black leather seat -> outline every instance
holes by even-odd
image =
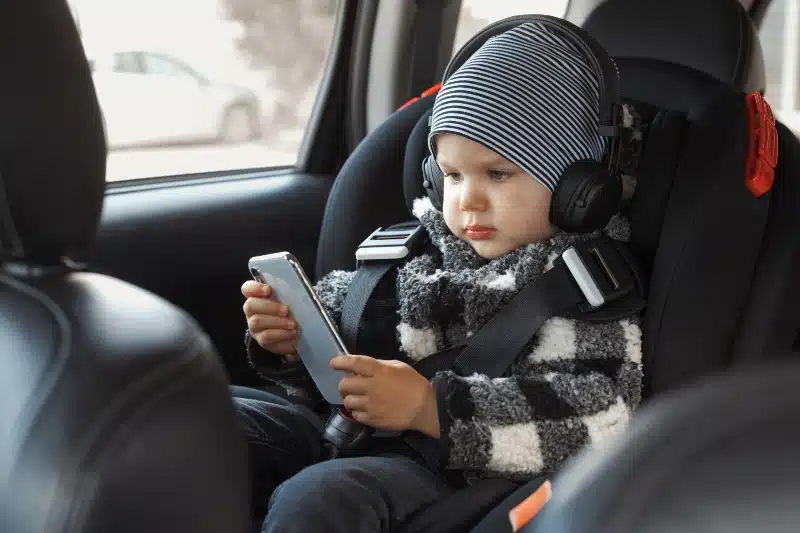
[[[106,153],[101,118],[89,70],[70,11],[63,0],[44,0],[37,2],[5,2],[0,10],[0,61],[4,74],[0,89],[0,368],[0,531],[6,533],[106,533],[245,532],[250,525],[246,450],[228,391],[226,377],[207,337],[187,314],[157,296],[110,277],[83,272],[78,265],[93,240],[104,199]]]
[[[583,454],[571,463],[553,485],[553,497],[540,514],[524,529],[524,533],[674,533],[696,532],[711,533],[795,533],[800,523],[800,509],[796,504],[800,489],[800,462],[796,459],[800,444],[800,395],[800,364],[793,362],[730,374],[655,401],[641,411],[625,437],[609,449]]]

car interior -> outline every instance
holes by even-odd
[[[210,147],[207,168],[110,180],[109,172],[137,151],[110,152],[83,42],[87,30],[66,0],[10,1],[0,6],[0,61],[6,74],[0,86],[0,303],[0,383],[0,531],[27,533],[73,532],[252,532],[263,517],[250,516],[247,450],[233,409],[231,386],[257,395],[261,380],[245,358],[241,287],[250,257],[289,250],[316,280],[334,270],[355,268],[355,249],[375,229],[410,220],[412,200],[425,195],[421,173],[436,85],[464,41],[486,26],[478,0],[469,5],[478,27],[465,25],[468,0],[417,1],[343,0],[327,2],[331,32],[294,160],[265,165],[234,156],[219,170]],[[800,355],[800,147],[795,130],[784,124],[785,91],[772,98],[774,47],[762,28],[778,19],[798,21],[796,0],[568,0],[559,15],[588,31],[619,66],[620,97],[641,115],[642,143],[632,175],[636,188],[624,211],[632,226],[631,246],[647,275],[647,306],[643,319],[644,402],[627,434],[608,448],[585,450],[554,478],[553,498],[523,530],[529,532],[796,531],[800,520],[790,502],[800,491],[800,477],[795,462],[798,370],[794,355]],[[504,502],[513,491],[533,492],[538,487],[486,482],[471,485],[411,517],[398,532],[466,533],[509,511]],[[513,12],[499,14],[494,21],[534,12],[520,2]],[[496,34],[520,23],[509,18],[491,30]],[[176,160],[181,147],[156,156]],[[757,107],[763,96],[774,112]]]

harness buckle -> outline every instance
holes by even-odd
[[[406,259],[423,240],[424,234],[423,227],[418,223],[403,223],[384,229],[380,227],[367,237],[359,246],[356,252],[357,267],[366,263],[383,262],[398,262]]]
[[[608,239],[598,239],[589,241],[577,243],[565,251],[561,257],[584,296],[587,303],[580,306],[582,311],[587,312],[617,301],[636,290],[637,286],[637,278],[631,266],[621,250]]]

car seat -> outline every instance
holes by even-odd
[[[800,446],[800,395],[800,364],[796,361],[784,361],[754,369],[742,369],[657,399],[642,409],[621,441],[606,450],[583,453],[568,465],[553,485],[553,496],[538,516],[522,529],[522,533],[660,533],[709,532],[741,533],[757,531],[763,533],[795,533],[800,520],[796,499],[800,491],[800,464],[797,460],[797,451]]]
[[[757,29],[738,0],[705,0],[699,3],[688,0],[675,0],[667,3],[656,0],[608,0],[599,4],[583,22],[582,27],[598,41],[623,69],[638,64],[668,74],[673,70],[701,72],[719,81],[739,87],[746,93],[755,91],[764,92],[766,87],[765,63]],[[637,77],[627,80],[637,85],[648,83],[646,79]],[[649,97],[668,92],[665,86],[649,95]],[[668,95],[675,102],[681,102],[680,95]],[[676,31],[680,27],[679,39]]]
[[[748,298],[770,211],[771,192],[756,198],[743,184],[748,125],[743,89],[688,68],[673,85],[672,74],[685,69],[653,65],[650,70],[659,74],[660,85],[631,83],[621,65],[623,95],[634,94],[632,99],[647,125],[643,152],[637,174],[637,189],[628,211],[633,227],[633,247],[651,272],[648,312],[645,317],[645,373],[651,378],[647,390],[665,390],[726,367]],[[424,194],[419,170],[426,150],[427,120],[435,96],[426,96],[404,107],[368,136],[345,163],[329,198],[321,235],[316,275],[321,276],[334,269],[353,269],[355,248],[372,229],[409,219],[411,200]],[[473,485],[468,499],[460,492],[415,517],[402,531],[463,531],[493,505],[492,498],[481,498]],[[446,507],[470,511],[472,518],[449,516],[441,510]],[[406,211],[395,194],[402,170]],[[364,180],[376,183],[371,191],[365,191]],[[385,211],[367,210],[369,205],[380,205]]]
[[[621,93],[642,108],[650,106],[660,109],[650,134],[673,140],[664,143],[677,149],[686,124],[682,117],[693,114],[696,107],[715,85],[708,77],[739,87],[745,92],[764,92],[766,85],[764,61],[756,29],[740,2],[733,0],[710,0],[702,2],[682,0],[666,3],[655,0],[609,0],[597,6],[582,26],[605,47],[618,64],[621,74]],[[780,357],[799,350],[800,310],[800,188],[800,146],[794,133],[778,121],[779,161],[771,194],[767,225],[748,292],[728,350],[703,358],[681,357],[681,365],[672,364],[674,356],[662,357],[658,353],[681,354],[686,348],[686,341],[694,343],[694,338],[673,329],[672,341],[656,345],[646,340],[647,352],[654,361],[650,391],[655,393],[672,388],[721,365],[757,363],[768,357]],[[645,211],[651,208],[647,201],[640,201],[636,208]],[[675,248],[663,247],[663,254],[676,254]],[[680,39],[674,39],[675,27],[681,27]],[[658,180],[656,186],[666,186],[669,180]],[[719,235],[731,234],[722,227]],[[642,228],[633,228],[640,235]]]
[[[113,278],[80,271],[79,258],[93,240],[104,200],[106,151],[101,118],[88,64],[69,8],[63,0],[5,1],[0,9],[0,63],[5,73],[0,89],[0,355],[0,531],[7,533],[174,533],[180,531],[214,533],[246,531],[250,524],[248,470],[245,441],[228,392],[226,375],[206,335],[188,315],[157,296]]]

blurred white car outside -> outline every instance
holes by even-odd
[[[219,142],[237,144],[257,139],[261,136],[262,113],[258,95],[249,88],[211,80],[190,66],[187,62],[167,53],[135,49],[112,51],[100,54],[87,53],[100,106],[103,114],[109,148],[191,142]]]

